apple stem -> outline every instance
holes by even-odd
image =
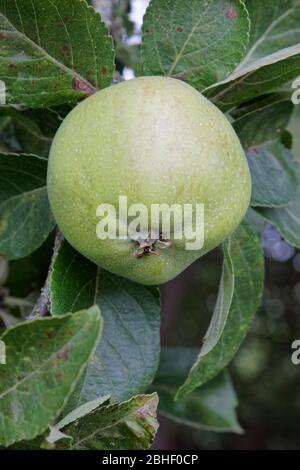
[[[173,245],[173,241],[162,238],[162,236],[160,233],[159,238],[152,239],[149,231],[148,238],[135,241],[138,245],[138,248],[134,251],[133,256],[137,258],[140,258],[146,255],[152,254],[158,256],[160,255],[159,250],[168,248],[172,246]]]

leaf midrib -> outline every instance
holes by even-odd
[[[68,67],[64,64],[49,54],[44,48],[37,44],[33,41],[24,33],[18,30],[8,19],[3,13],[0,13],[0,19],[3,18],[11,25],[12,30],[16,32],[16,34],[23,38],[25,42],[27,42],[31,46],[37,50],[48,59],[48,61],[52,63],[61,70],[69,75],[73,78],[77,78],[81,82],[91,89],[96,91],[96,87],[73,69]],[[1,29],[0,31],[6,31]]]
[[[167,76],[171,76],[176,67],[186,48],[189,42],[193,36],[196,30],[201,22],[203,18],[203,17],[210,6],[211,4],[211,0],[203,12],[202,11],[200,17],[194,26],[191,30],[186,39],[177,56],[174,60],[169,69],[167,73]]]
[[[19,385],[28,380],[34,375],[38,375],[41,369],[45,367],[48,363],[50,363],[57,354],[58,353],[62,352],[65,348],[74,342],[77,336],[81,335],[84,330],[86,330],[87,326],[89,326],[90,320],[89,318],[88,320],[81,329],[77,332],[76,332],[74,336],[59,349],[52,353],[47,359],[47,360],[42,363],[29,374],[24,377],[16,383],[9,388],[4,391],[5,392],[0,393],[0,401],[4,397],[11,392],[15,390],[19,387]],[[57,336],[61,330],[67,326],[64,324],[59,329],[57,333]],[[1,339],[2,339],[6,336],[4,335]],[[46,320],[41,320],[44,321]],[[10,331],[9,329],[8,332]]]
[[[138,406],[133,410],[130,411],[122,417],[113,423],[112,423],[100,428],[96,428],[98,429],[87,436],[86,436],[80,440],[80,439],[76,441],[75,446],[77,446],[86,441],[92,438],[100,432],[102,432],[108,429],[116,427],[116,426],[125,421],[130,417],[135,414],[142,408],[154,399],[153,395],[150,395],[148,401]],[[94,414],[105,411],[104,410],[100,410],[95,410],[90,413],[90,414]],[[113,405],[107,405],[106,410],[112,407],[114,407],[117,405],[111,404]],[[120,408],[122,404],[122,403],[116,407],[116,409]],[[72,424],[74,425],[76,422],[75,420]],[[81,420],[77,420],[77,422],[79,421]]]
[[[243,68],[244,65],[250,62],[251,62],[251,57],[256,50],[262,43],[264,40],[273,29],[284,19],[291,13],[292,13],[294,9],[300,5],[299,1],[288,10],[280,16],[274,21],[272,22],[262,35],[253,45],[248,52],[241,63],[239,65],[236,70],[237,71]]]
[[[22,192],[15,195],[11,197],[9,197],[4,200],[0,202],[0,208],[9,202],[20,199],[20,198],[33,194],[45,191],[46,189],[47,191],[47,186],[45,185],[42,186],[34,188],[31,190]]]

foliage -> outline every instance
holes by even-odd
[[[242,432],[235,413],[237,398],[226,368],[235,355],[250,329],[262,298],[264,279],[263,253],[259,235],[265,221],[271,222],[292,246],[300,248],[300,167],[292,152],[294,147],[286,130],[294,110],[291,84],[300,74],[300,3],[292,0],[257,2],[253,0],[151,0],[144,18],[141,49],[123,42],[124,30],[132,36],[133,27],[127,16],[130,6],[129,1],[114,3],[113,15],[121,18],[121,31],[111,22],[111,34],[97,11],[83,0],[0,0],[0,77],[7,87],[7,102],[0,110],[0,320],[4,330],[0,341],[1,353],[5,350],[5,362],[0,356],[0,445],[18,448],[116,449],[141,449],[151,447],[158,426],[156,412],[194,428],[215,431]],[[158,290],[135,284],[104,271],[85,259],[65,242],[57,239],[51,260],[47,244],[52,243],[55,223],[49,207],[46,184],[47,156],[54,135],[64,117],[79,101],[112,84],[115,75],[115,64],[120,72],[125,67],[132,67],[137,74],[164,75],[185,81],[203,93],[226,114],[234,126],[246,153],[253,180],[251,211],[238,229],[223,245],[223,266],[214,311],[200,351],[188,348],[163,349],[160,356],[160,299]],[[42,266],[41,250],[46,258],[48,277],[34,309],[36,319],[29,315],[44,273],[36,268],[35,253]],[[20,298],[16,299],[8,292],[16,289]],[[22,281],[31,288],[25,290]]]

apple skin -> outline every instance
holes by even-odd
[[[98,92],[81,103],[67,116],[55,136],[50,153],[48,172],[48,190],[51,207],[60,229],[71,245],[90,260],[106,270],[145,285],[155,285],[164,283],[175,277],[194,261],[223,242],[239,225],[249,205],[251,193],[251,178],[245,155],[233,128],[225,116],[209,101],[192,87],[179,80],[162,77],[142,77],[115,85]],[[96,236],[96,227],[99,221],[95,211],[101,203],[109,203],[117,207],[119,195],[127,195],[129,206],[134,203],[144,203],[150,212],[150,205],[154,203],[180,204],[203,203],[205,207],[205,241],[202,250],[187,251],[184,246],[185,240],[175,240],[171,247],[160,252],[159,256],[149,254],[137,259],[133,254],[137,246],[133,240],[99,240]]]

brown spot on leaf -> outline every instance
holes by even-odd
[[[62,335],[64,338],[68,337],[73,336],[73,331],[72,331],[68,329],[66,329],[62,334]]]
[[[58,358],[56,359],[63,360],[67,360],[69,356],[69,351],[70,350],[66,349],[65,350],[57,352],[56,357]]]
[[[61,49],[62,54],[66,57],[69,53],[69,48],[66,46],[62,46]]]
[[[56,372],[55,375],[55,377],[59,382],[62,378],[62,373],[60,372]]]
[[[226,12],[226,14],[227,18],[228,18],[232,20],[232,19],[236,19],[238,15],[238,14],[234,7],[230,6]]]
[[[53,332],[51,331],[47,331],[46,334],[48,339],[51,340],[53,339]]]
[[[183,28],[180,26],[178,27],[177,27],[176,31],[179,32],[183,32]]]
[[[17,69],[17,65],[14,64],[14,63],[10,63],[12,64],[9,64],[9,68],[13,69]]]
[[[100,71],[101,75],[107,75],[108,71],[108,68],[106,66],[102,66]]]

